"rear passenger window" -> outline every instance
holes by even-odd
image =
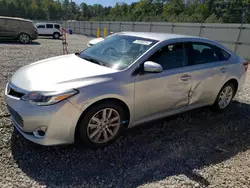
[[[227,60],[232,56],[230,54],[223,50],[221,50],[221,60]]]
[[[6,21],[6,25],[13,27],[20,27],[21,25],[20,21],[18,20],[13,20],[15,19],[11,20],[13,19],[7,19]]]
[[[37,28],[45,28],[45,25],[38,25]]]
[[[49,28],[53,28],[53,24],[46,24],[46,27]]]
[[[54,26],[56,29],[60,29],[60,25],[55,24]]]
[[[221,61],[228,59],[230,56],[228,53],[221,49],[215,46],[209,44],[201,43],[187,43],[186,46],[187,51],[188,55],[188,65],[195,65],[209,63]]]
[[[159,64],[163,67],[164,70],[167,70],[176,68],[183,67],[184,63],[184,47],[182,43],[175,43],[177,44],[173,44],[165,46],[160,49],[149,58],[149,61],[151,61],[155,62]]]

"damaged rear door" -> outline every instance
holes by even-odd
[[[188,104],[190,107],[195,105],[200,106],[209,104],[213,103],[219,91],[222,86],[225,79],[226,74],[224,74],[224,70],[226,66],[227,62],[222,60],[221,57],[223,54],[219,48],[210,44],[202,42],[189,42],[184,44],[186,51],[187,56],[188,54],[187,60],[188,59],[186,67],[191,70],[188,71],[192,81],[192,86],[189,93]]]

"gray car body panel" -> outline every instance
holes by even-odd
[[[239,84],[238,89],[241,89],[246,79],[246,74],[242,65],[243,60],[230,50],[221,45],[216,42],[203,38],[179,35],[152,33],[144,33],[124,32],[120,35],[130,35],[153,39],[159,41],[127,68],[120,71],[94,64],[80,58],[73,54],[50,58],[23,67],[16,72],[11,79],[11,83],[27,92],[32,91],[57,91],[71,89],[77,89],[80,93],[60,103],[45,107],[36,106],[16,98],[10,96],[5,91],[5,99],[8,105],[15,109],[24,119],[25,124],[22,131],[25,137],[34,142],[45,145],[54,145],[74,142],[74,134],[77,123],[82,113],[92,105],[101,100],[106,99],[116,99],[121,101],[128,107],[130,115],[129,124],[129,128],[145,122],[166,116],[175,114],[199,107],[213,104],[220,90],[227,81],[231,79],[237,80]],[[143,63],[155,52],[160,48],[166,45],[180,42],[205,42],[219,47],[231,54],[230,60],[218,62],[183,67],[164,71],[160,73],[152,73],[140,75],[133,75],[134,71]],[[35,129],[41,122],[49,126],[48,140],[42,142],[25,134]],[[184,82],[180,78],[187,73],[192,78]],[[221,72],[221,68],[227,68],[226,74]]]

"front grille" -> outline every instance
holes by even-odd
[[[23,121],[22,117],[17,113],[19,112],[17,112],[8,105],[7,104],[8,111],[9,109],[10,114],[13,118],[16,123],[21,127],[23,127]]]

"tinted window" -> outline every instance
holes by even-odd
[[[223,50],[221,50],[221,60],[227,60],[232,56],[230,54]]]
[[[27,28],[25,29],[31,28],[35,28],[34,24],[31,22],[26,21],[22,21],[21,23],[22,27]]]
[[[56,29],[60,29],[60,25],[55,24],[54,26]]]
[[[215,46],[209,44],[201,43],[187,43],[186,46],[188,54],[188,65],[193,65],[209,63],[223,60],[223,57],[221,49]]]
[[[37,28],[45,28],[45,25],[38,25]]]
[[[53,28],[53,24],[46,24],[46,27],[49,28]]]
[[[184,46],[180,43],[176,43],[178,44],[174,44],[163,47],[160,49],[149,58],[149,61],[152,61],[158,63],[162,66],[164,70],[176,68],[182,67],[184,64]]]

